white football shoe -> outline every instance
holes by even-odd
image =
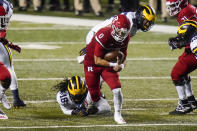
[[[8,117],[0,108],[0,119],[8,119]]]
[[[5,92],[0,92],[0,100],[5,108],[8,109],[12,108],[11,107],[11,105],[9,101],[4,93]]]
[[[126,124],[126,122],[123,118],[120,112],[114,112],[114,119],[117,123],[118,124]]]

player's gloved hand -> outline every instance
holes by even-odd
[[[86,50],[87,46],[83,48],[82,48],[79,53],[80,56],[82,56],[86,54]]]
[[[170,47],[171,50],[177,49],[178,48],[177,45],[178,44],[176,38],[169,38],[168,43]]]
[[[17,45],[16,45],[11,42],[9,42],[8,47],[18,52],[19,54],[21,52],[21,48]]]
[[[186,44],[185,40],[178,36],[176,37],[169,38],[169,39],[168,43],[172,51],[173,50],[178,48],[181,49],[181,48],[186,46]]]
[[[90,115],[94,114],[98,112],[98,108],[94,106],[88,109],[88,115]]]
[[[88,114],[88,113],[87,109],[83,107],[84,108],[75,108],[72,112],[71,114],[74,115],[84,117],[82,116],[87,116]]]

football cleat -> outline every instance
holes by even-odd
[[[178,105],[174,111],[168,113],[171,115],[181,115],[189,113],[193,111],[193,110],[190,103],[188,103],[188,100],[179,100]]]
[[[194,96],[193,95],[189,97],[188,98],[188,102],[190,103],[193,110],[197,109],[197,102]]]
[[[193,110],[197,109],[197,101],[191,101],[193,102],[188,102],[190,103]]]
[[[118,124],[126,124],[126,122],[123,118],[120,112],[115,112],[114,115],[114,119],[117,123]]]
[[[17,108],[24,107],[27,105],[21,100],[17,100],[19,101],[14,100],[13,104],[14,108],[19,109]]]
[[[8,119],[7,115],[0,109],[0,119]]]
[[[11,107],[11,105],[9,101],[4,93],[0,93],[0,100],[3,105],[6,109],[10,109]]]

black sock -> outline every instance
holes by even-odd
[[[14,101],[20,101],[20,99],[18,89],[14,90],[10,90],[12,91]]]

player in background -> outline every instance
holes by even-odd
[[[111,108],[107,101],[103,98],[102,97],[100,103],[96,103],[94,104],[91,98],[85,83],[79,76],[74,76],[70,78],[72,79],[65,79],[54,87],[54,88],[58,90],[58,92],[56,96],[56,99],[60,106],[60,107],[64,114],[69,115],[85,116],[93,114],[100,114],[107,113],[111,111]]]
[[[169,113],[172,114],[178,114],[180,113],[178,109],[179,107],[184,105],[184,103],[190,103],[193,109],[193,110],[197,108],[197,102],[195,98],[194,94],[192,90],[191,79],[189,75],[188,76],[189,72],[185,70],[187,69],[182,70],[182,68],[191,68],[191,72],[193,70],[193,66],[195,66],[189,63],[185,63],[183,67],[180,68],[182,60],[185,59],[187,60],[187,58],[189,59],[193,55],[191,51],[191,47],[189,46],[192,44],[187,44],[183,47],[185,47],[185,50],[181,56],[180,56],[178,61],[173,68],[171,73],[171,77],[174,84],[176,88],[179,98],[179,103],[176,110],[172,112]],[[183,21],[188,20],[192,20],[197,21],[197,8],[188,3],[188,0],[166,0],[166,4],[168,12],[170,16],[176,16],[178,24],[181,25]],[[175,39],[171,38],[173,39],[169,39],[169,44],[173,44],[172,43],[177,40]],[[186,96],[182,96],[179,92],[183,92]],[[182,41],[182,38],[181,40],[178,41]],[[185,111],[182,112],[186,113]],[[179,37],[176,38],[179,39]]]
[[[122,70],[124,67],[124,63],[119,63],[120,60],[118,58],[116,63],[108,62],[108,61],[104,59],[104,55],[108,52],[116,50],[119,50],[123,52],[126,59],[127,53],[127,49],[130,38],[129,34],[130,32],[130,23],[128,19],[125,15],[116,15],[118,16],[114,16],[111,26],[108,26],[100,29],[94,36],[92,40],[88,46],[87,47],[87,52],[83,63],[84,65],[85,78],[91,98],[94,102],[95,103],[99,103],[102,97],[101,98],[100,85],[100,76],[101,76],[111,89],[113,93],[114,109],[114,120],[119,124],[124,124],[126,123],[121,114],[123,96],[122,95],[121,89],[121,85],[118,72]]]
[[[129,20],[131,25],[130,33],[130,37],[132,37],[137,33],[135,32],[141,31],[145,32],[149,31],[154,24],[156,18],[156,14],[153,8],[148,5],[142,5],[144,6],[140,6],[138,10],[135,12],[122,12],[121,14],[125,15]],[[111,26],[111,25],[113,18],[113,17],[110,18],[97,25],[91,29],[88,33],[86,37],[86,46],[90,43],[93,37],[97,31],[104,27]],[[83,63],[84,58],[86,53],[86,47],[79,52],[80,56],[77,57],[78,63]]]
[[[7,104],[4,104],[6,99],[5,93],[6,89],[10,88],[12,92],[14,100],[13,105],[17,108],[22,106],[26,106],[19,96],[17,78],[14,69],[12,61],[12,53],[10,49],[16,50],[16,51],[20,53],[21,52],[21,48],[19,46],[15,45],[11,42],[9,42],[6,38],[6,34],[7,26],[9,25],[11,16],[12,16],[13,12],[13,7],[11,3],[9,1],[5,0],[0,0],[0,39],[0,61],[1,65],[0,70],[3,72],[7,72],[6,74],[7,77],[8,75],[8,71],[11,77],[9,81],[11,82],[6,88],[2,85],[0,85],[0,99],[2,102],[5,108],[10,109],[12,105],[8,104],[9,100],[8,102],[7,100]],[[1,76],[3,74],[1,73],[0,73]]]
[[[166,0],[166,7],[169,15],[172,16],[176,16],[178,24],[180,25],[183,21],[188,20],[192,20],[197,21],[197,8],[189,3],[188,0]]]
[[[191,78],[187,75],[196,69],[197,67],[197,24],[195,21],[191,20],[186,20],[180,25],[178,29],[177,36],[169,39],[169,44],[172,50],[179,48],[180,49],[183,47],[189,46],[189,48],[186,48],[184,53],[179,57],[178,61],[175,65],[172,70],[171,76],[174,84],[176,87],[179,98],[178,105],[175,110],[168,114],[175,115],[190,113],[193,110],[197,108],[197,103],[193,95],[193,92],[191,86]]]

